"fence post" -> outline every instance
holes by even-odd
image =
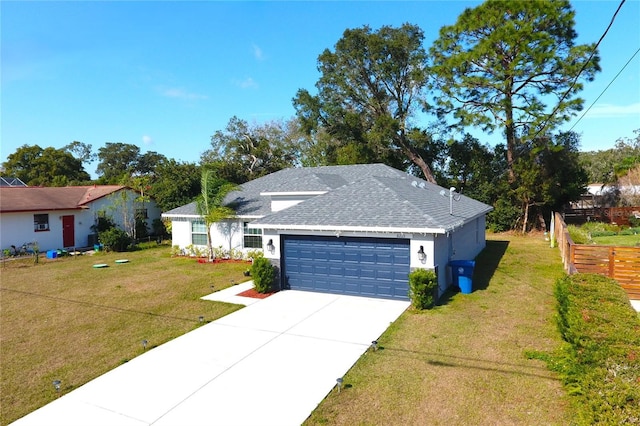
[[[610,278],[614,278],[615,274],[615,247],[610,247],[609,250],[608,263],[609,261],[608,270],[608,275]]]
[[[575,262],[575,244],[569,244],[569,253],[570,251],[569,257],[569,261],[568,266],[567,264],[569,270],[569,274],[571,274],[571,264],[572,266]]]

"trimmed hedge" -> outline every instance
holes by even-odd
[[[555,292],[558,303],[558,326],[563,338],[567,343],[551,362],[550,366],[561,374],[565,387],[576,403],[576,424],[640,424],[640,319],[631,306],[625,293],[617,282],[603,276],[588,274],[578,274],[557,280]]]
[[[251,276],[253,277],[254,287],[258,293],[267,293],[273,290],[273,285],[275,281],[275,269],[268,259],[263,257],[259,257],[254,259],[251,269]]]
[[[438,285],[436,273],[432,270],[422,269],[417,269],[409,274],[409,296],[414,307],[420,310],[432,308],[436,301],[434,292]]]

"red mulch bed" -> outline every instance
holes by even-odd
[[[238,294],[236,295],[241,296],[262,299],[266,298],[275,293],[276,292],[264,293],[260,293],[258,292],[254,289],[249,289]]]

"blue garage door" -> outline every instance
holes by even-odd
[[[409,240],[401,239],[331,237],[283,236],[283,276],[286,288],[331,293],[408,300],[408,275],[410,271]]]

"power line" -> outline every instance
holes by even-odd
[[[631,57],[621,69],[611,81],[603,90],[594,101],[584,112],[569,130],[570,133],[573,129],[582,119],[608,89],[612,84],[620,75],[626,68],[629,64],[640,51],[639,47]]]
[[[581,68],[575,77],[569,89],[565,92],[552,112],[548,116],[546,120],[533,137],[534,140],[539,134],[547,125],[552,117],[556,114],[564,100],[573,89],[579,78],[581,73],[582,73],[595,55],[600,44],[612,26],[619,11],[626,0],[622,0],[614,14],[611,19],[609,24],[600,38],[596,44],[589,57],[587,61],[583,64]]]

